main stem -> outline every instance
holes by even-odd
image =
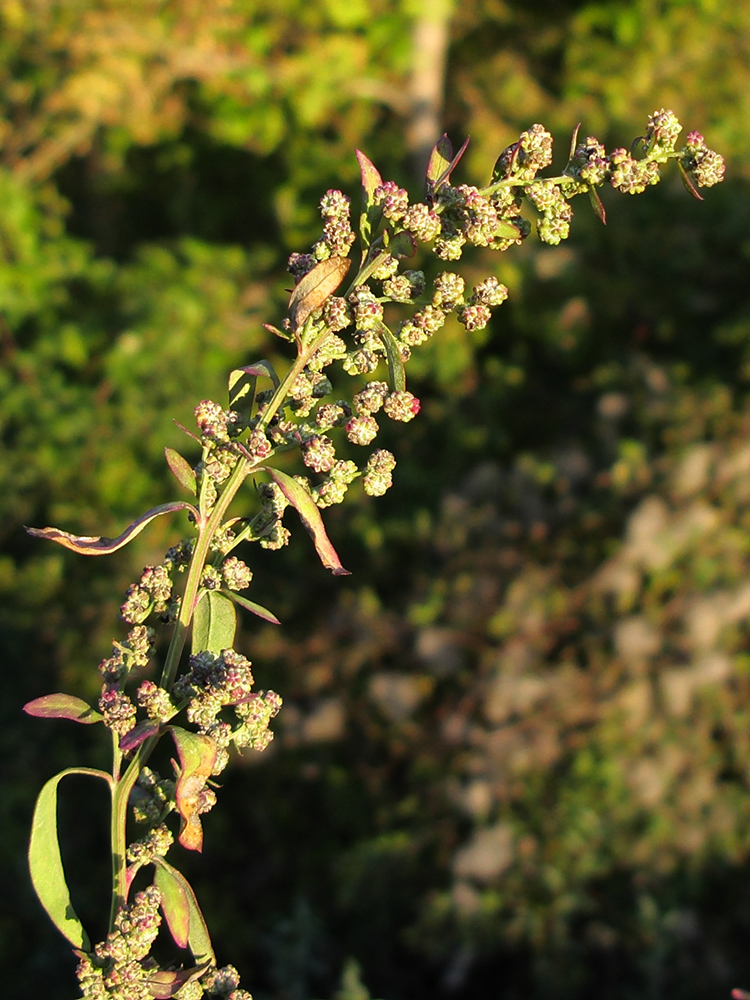
[[[260,462],[254,464],[241,455],[237,463],[208,516],[198,520],[198,535],[191,559],[179,611],[162,671],[160,686],[170,693],[174,683],[187,639],[188,631],[199,595],[203,569],[209,553],[212,539],[221,527],[227,510],[247,476],[263,467]],[[117,735],[113,737],[113,772],[111,823],[112,880],[113,885],[110,918],[110,931],[114,929],[115,917],[125,903],[127,895],[127,813],[130,794],[142,770],[146,765],[161,735],[157,733],[140,744],[125,772],[120,776],[122,756]],[[306,346],[300,346],[297,357],[261,415],[257,427],[261,430],[265,429],[288,397],[291,384],[330,333],[325,329]]]

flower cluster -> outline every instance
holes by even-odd
[[[149,831],[144,837],[131,843],[127,851],[127,858],[130,865],[139,868],[147,864],[152,863],[155,857],[164,857],[168,852],[174,841],[173,835],[165,824],[160,824]],[[131,875],[135,872],[131,868]]]
[[[133,904],[122,906],[115,919],[115,928],[104,941],[97,944],[92,953],[80,956],[77,974],[83,1000],[152,1000],[154,985],[150,978],[159,968],[149,954],[162,922],[158,909],[162,896],[154,885],[136,895]],[[214,1000],[252,1000],[251,994],[239,988],[240,976],[232,965],[220,968],[210,967],[200,978],[189,981],[174,994],[178,1000],[200,1000],[205,997]]]
[[[288,387],[288,397],[272,415],[266,411],[269,396],[266,390],[257,394],[258,416],[249,422],[250,432],[245,454],[262,461],[275,449],[299,448],[308,471],[327,478],[318,482],[305,480],[305,489],[322,508],[341,499],[353,476],[342,477],[333,431],[341,427],[349,443],[365,447],[374,443],[380,429],[375,416],[387,397],[374,407],[361,404],[361,393],[355,393],[352,408],[346,401],[322,402],[333,390],[324,368],[338,360],[347,374],[369,378],[367,386],[382,385],[375,373],[387,361],[392,378],[395,366],[407,364],[413,351],[435,336],[452,312],[468,332],[480,331],[489,325],[493,310],[507,298],[508,290],[491,275],[467,294],[462,276],[448,269],[437,275],[425,302],[425,273],[400,266],[418,244],[429,245],[436,256],[445,261],[459,260],[468,245],[502,251],[525,240],[531,229],[521,210],[524,199],[538,211],[537,232],[541,241],[554,245],[569,237],[572,217],[571,197],[588,192],[601,219],[605,212],[594,191],[606,181],[623,193],[637,194],[659,181],[661,165],[674,157],[699,186],[715,183],[723,176],[723,159],[706,147],[701,135],[691,132],[684,150],[675,149],[682,128],[673,112],[662,109],[649,116],[639,156],[621,147],[608,153],[594,135],[574,144],[564,173],[554,178],[540,175],[552,162],[552,136],[541,124],[533,124],[500,154],[487,188],[449,182],[454,165],[444,147],[428,180],[426,200],[411,203],[406,189],[363,168],[363,184],[377,178],[366,191],[363,270],[344,294],[322,295],[310,320],[314,347]],[[354,239],[349,220],[350,200],[338,190],[328,190],[320,203],[324,231],[309,253],[292,253],[288,265],[297,282],[323,261],[348,255]],[[225,446],[233,433],[230,415],[203,401],[198,415],[202,436]],[[265,512],[254,524],[252,535],[266,548],[277,548],[289,541],[279,513],[270,518]],[[396,420],[413,419],[420,406],[398,395],[404,392],[401,379],[384,410]],[[368,461],[360,471],[367,492],[387,488],[391,474],[374,477]],[[391,331],[386,322],[388,302],[413,308]],[[305,422],[316,408],[313,424]]]
[[[703,135],[695,130],[687,135],[686,147],[681,159],[682,165],[686,172],[695,177],[698,186],[709,187],[721,182],[725,173],[725,162],[721,155],[707,147]]]
[[[113,643],[112,655],[101,662],[98,667],[104,681],[98,705],[103,717],[104,724],[118,735],[125,735],[135,724],[136,708],[124,690],[124,685],[131,671],[146,666],[151,655],[153,644],[153,630],[142,625],[133,628],[123,643]]]
[[[115,928],[104,941],[97,944],[92,954],[86,954],[81,957],[77,970],[78,979],[84,1000],[151,1000],[153,994],[149,988],[148,977],[155,967],[147,958],[158,933],[161,922],[159,910],[162,895],[155,886],[151,886],[137,894],[132,904],[122,906],[115,918]]]
[[[230,965],[220,968],[212,968],[201,977],[201,987],[205,989],[211,997],[217,1000],[252,1000],[251,996],[246,990],[238,989],[240,977],[236,969]],[[186,998],[186,1000],[193,1000],[193,998]],[[179,1000],[183,1000],[182,994]]]
[[[141,623],[153,613],[164,615],[170,607],[172,595],[172,582],[168,569],[164,564],[156,567],[148,566],[144,569],[138,584],[131,584],[126,593],[126,598],[120,610],[123,620],[131,624]]]
[[[316,260],[323,260],[333,255],[346,257],[355,239],[355,235],[352,230],[349,218],[350,210],[350,199],[338,190],[330,190],[321,198],[320,209],[323,220],[323,232],[322,239],[317,242],[313,248],[313,254]]]
[[[164,819],[175,807],[174,799],[175,795],[175,782],[171,779],[162,778],[157,772],[148,767],[143,766],[131,793],[130,802],[136,822],[143,824],[150,828],[154,828],[160,825]]]
[[[239,749],[246,748],[262,750],[271,742],[273,735],[268,726],[270,721],[278,712],[281,705],[281,698],[272,691],[261,693],[253,691],[254,680],[249,661],[235,650],[227,649],[217,656],[207,650],[190,658],[190,668],[175,684],[174,692],[176,697],[187,701],[187,718],[202,733],[215,741],[219,749],[213,773],[220,773],[228,761],[227,749],[232,745]],[[231,721],[227,719],[225,709],[232,709],[235,718]]]
[[[296,507],[325,565],[339,575],[346,573],[324,531],[319,511],[341,502],[357,478],[368,497],[381,496],[391,487],[396,460],[391,451],[376,447],[359,463],[336,453],[339,441],[346,451],[374,446],[384,417],[405,424],[420,414],[421,401],[406,388],[405,366],[415,350],[438,334],[452,315],[470,335],[486,328],[509,291],[492,273],[467,291],[465,279],[454,270],[441,270],[429,285],[424,271],[404,266],[423,244],[441,261],[457,261],[467,247],[503,251],[523,241],[532,229],[522,213],[524,202],[536,211],[539,239],[553,245],[569,236],[574,195],[587,194],[601,219],[605,211],[595,190],[607,182],[620,193],[639,194],[659,181],[661,165],[676,158],[690,190],[722,181],[725,163],[698,132],[689,132],[684,148],[676,148],[682,127],[673,112],[661,109],[650,116],[644,135],[629,149],[607,150],[594,136],[572,141],[569,160],[559,177],[540,176],[552,161],[552,136],[536,123],[501,153],[487,187],[450,183],[458,159],[445,136],[435,147],[427,170],[425,199],[417,202],[359,153],[365,206],[359,227],[362,242],[361,267],[345,287],[355,235],[350,221],[350,199],[338,189],[328,190],[319,203],[323,231],[308,253],[292,253],[287,266],[295,281],[288,316],[274,332],[299,351],[284,379],[265,360],[233,374],[231,410],[205,398],[194,410],[203,454],[193,470],[181,456],[168,456],[171,470],[197,501],[187,506],[198,537],[170,548],[161,566],[148,566],[127,592],[120,614],[134,628],[99,666],[103,683],[98,705],[105,725],[115,735],[113,786],[125,790],[136,821],[147,825],[147,834],[126,847],[124,820],[114,815],[113,836],[115,917],[110,934],[88,954],[79,953],[78,979],[85,999],[135,1000],[170,995],[182,1000],[251,1000],[232,965],[152,978],[159,966],[149,954],[160,927],[161,891],[152,885],[121,906],[138,871],[151,863],[172,879],[164,858],[174,839],[165,822],[174,809],[181,815],[180,844],[198,850],[202,841],[197,816],[211,809],[216,798],[210,775],[219,775],[228,763],[230,748],[263,750],[273,738],[269,725],[282,703],[275,691],[255,691],[251,662],[231,647],[212,651],[233,640],[235,603],[273,622],[272,613],[238,595],[253,581],[249,566],[230,552],[242,541],[255,541],[268,550],[282,548],[291,534],[281,521],[289,504]],[[154,638],[144,623],[151,614],[177,622],[159,684],[144,675]],[[218,523],[245,479],[264,471],[273,481],[255,483],[259,507],[253,516]],[[179,749],[175,780],[164,779],[147,765],[153,746],[168,731]],[[192,630],[197,650],[178,674],[193,608],[217,610],[202,651],[198,643],[205,621]],[[363,381],[347,400],[332,398],[336,380],[325,373],[333,364]],[[307,474],[291,475],[265,463],[277,453],[293,450],[300,456]],[[187,573],[184,608],[174,593],[174,577]],[[79,718],[79,707],[63,700],[56,710]],[[183,712],[196,734],[168,722]],[[124,690],[134,671],[138,676],[134,700]],[[170,927],[173,923],[168,892],[163,903]]]

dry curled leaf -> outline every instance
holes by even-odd
[[[289,317],[294,330],[302,326],[308,317],[322,306],[342,282],[351,265],[351,259],[338,256],[333,256],[319,263],[301,279],[292,292],[289,304]]]
[[[185,509],[191,511],[197,521],[200,515],[190,503],[183,501],[174,501],[153,508],[142,515],[129,525],[124,532],[115,538],[110,538],[103,536],[78,536],[54,527],[38,528],[26,527],[26,531],[32,536],[53,541],[80,554],[96,556],[110,554],[127,544],[143,530],[150,521],[161,515]]]

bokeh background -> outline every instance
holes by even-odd
[[[332,996],[352,958],[373,998],[537,1000],[724,997],[750,980],[750,257],[747,136],[750,125],[750,2],[746,0],[410,0],[0,0],[0,648],[2,655],[0,937],[3,996],[73,996],[73,959],[32,895],[24,860],[33,801],[43,781],[62,766],[105,762],[96,730],[24,717],[23,702],[56,689],[96,698],[99,660],[108,655],[122,592],[145,564],[158,562],[183,525],[160,519],[131,546],[108,560],[86,560],[27,538],[21,525],[60,525],[83,534],[115,534],[144,508],[175,496],[162,448],[185,446],[172,418],[188,424],[198,398],[223,399],[229,368],[280,353],[260,324],[283,316],[286,256],[316,239],[317,198],[332,185],[358,197],[355,146],[418,196],[426,148],[445,129],[457,144],[472,135],[459,180],[486,184],[496,155],[536,120],[554,132],[561,167],[575,123],[611,146],[628,145],[653,110],[668,107],[727,157],[727,181],[699,203],[688,197],[675,173],[637,199],[606,191],[607,228],[578,200],[571,240],[555,249],[531,240],[500,258],[480,254],[466,261],[469,275],[497,274],[512,290],[489,329],[470,336],[451,325],[413,361],[410,385],[424,406],[406,434],[383,441],[398,454],[395,488],[380,502],[365,497],[326,513],[329,532],[353,577],[333,580],[319,565],[303,531],[282,553],[255,553],[253,597],[280,615],[282,629],[245,620],[239,641],[261,685],[286,699],[268,752],[235,762],[206,825],[206,853],[186,859],[224,962],[232,961],[258,999],[303,1000]],[[104,804],[72,780],[60,811],[75,904],[96,937],[107,891]]]

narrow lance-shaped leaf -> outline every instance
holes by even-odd
[[[698,190],[689,174],[685,169],[680,161],[678,160],[678,165],[682,181],[686,189],[692,196],[698,200],[703,201],[703,197]]]
[[[298,330],[313,313],[320,309],[342,282],[351,265],[351,259],[338,256],[334,256],[318,263],[300,280],[291,294],[288,311],[293,329]]]
[[[193,889],[185,877],[176,869],[163,859],[158,857],[154,859],[157,866],[156,873],[156,884],[164,892],[162,885],[166,886],[170,899],[169,905],[174,904],[173,912],[169,914],[162,904],[169,927],[177,944],[181,947],[189,947],[197,964],[216,961],[209,933]],[[177,937],[173,928],[173,921],[177,930]]]
[[[198,521],[199,517],[198,511],[189,503],[184,501],[174,501],[153,508],[142,515],[128,526],[122,534],[113,539],[102,536],[77,536],[55,527],[38,528],[26,527],[26,531],[33,536],[57,542],[65,547],[81,554],[95,556],[109,554],[126,545],[142,531],[156,517],[181,510],[189,510]]]
[[[292,332],[281,330],[273,325],[268,323],[264,323],[263,326],[268,332],[286,341],[292,341],[294,338]]]
[[[599,195],[595,187],[591,186],[588,190],[590,201],[595,213],[601,222],[606,226],[606,211]]]
[[[356,149],[356,155],[360,168],[362,183],[362,207],[360,217],[360,234],[364,259],[371,242],[373,232],[377,229],[382,217],[382,208],[374,204],[374,192],[382,183],[382,178],[378,170],[365,154]]]
[[[275,389],[279,384],[279,378],[272,364],[264,359],[253,364],[231,371],[228,379],[229,401],[230,408],[250,418],[255,397],[255,391],[258,376],[270,379]]]
[[[378,326],[378,332],[385,347],[389,373],[389,383],[392,391],[404,391],[406,387],[406,382],[404,366],[400,354],[398,345],[392,332],[385,324],[381,323]]]
[[[181,845],[189,850],[202,851],[203,833],[200,818],[201,794],[214,767],[217,749],[216,743],[207,736],[190,732],[178,727],[171,727],[178,755],[180,771],[175,790],[176,805],[182,821],[178,839]]]
[[[43,718],[66,719],[88,725],[93,724],[102,720],[102,715],[83,700],[74,696],[62,693],[55,693],[40,697],[29,702],[23,706],[23,711],[34,717]]]
[[[453,158],[453,147],[448,135],[444,133],[433,148],[430,155],[426,172],[427,190],[427,194],[431,193],[434,185],[445,172],[449,166]]]
[[[196,654],[206,650],[218,655],[222,650],[232,648],[236,629],[236,614],[233,603],[219,591],[205,591],[199,600],[194,612],[191,651]]]
[[[85,768],[69,768],[60,772],[45,783],[37,799],[34,813],[28,854],[29,868],[34,889],[47,914],[58,929],[73,946],[87,951],[91,948],[89,938],[73,908],[62,862],[58,836],[57,813],[57,789],[62,778],[72,774],[88,775],[101,778],[110,784],[110,776],[101,771]]]
[[[145,720],[135,726],[120,738],[119,745],[119,749],[124,753],[128,753],[134,750],[144,742],[153,736],[157,735],[161,727],[162,723],[156,720]]]
[[[449,182],[451,173],[463,156],[470,141],[468,136],[454,157],[451,142],[445,133],[433,149],[428,163],[427,174],[427,196],[430,201],[442,186]]]
[[[189,492],[195,496],[197,492],[196,477],[194,470],[188,461],[176,451],[168,447],[165,450],[165,455],[168,466],[180,485]]]
[[[229,598],[238,605],[246,610],[268,622],[279,625],[280,621],[274,614],[262,606],[232,591],[222,591],[221,593]]]
[[[350,575],[349,571],[344,568],[326,532],[320,512],[309,493],[291,477],[277,469],[267,468],[266,469],[291,505],[296,509],[305,527],[313,540],[318,555],[323,565],[335,575]]]
[[[569,151],[569,158],[568,162],[570,163],[573,159],[575,155],[577,147],[577,142],[579,131],[581,127],[581,123],[579,122],[574,129],[572,134]]]
[[[154,883],[161,893],[161,908],[173,939],[180,949],[188,946],[190,913],[187,897],[181,880],[176,877],[178,872],[159,857],[155,857],[154,861],[156,866]]]

